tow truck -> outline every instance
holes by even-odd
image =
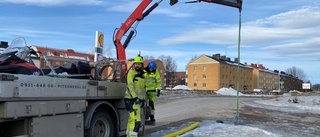
[[[33,66],[30,58],[31,54],[40,55],[34,52],[20,39],[13,41],[9,48],[0,54],[0,137],[6,137],[8,136],[25,137],[111,137],[120,136],[120,132],[125,131],[128,115],[123,103],[126,88],[125,77],[127,70],[127,61],[125,51],[140,21],[141,21],[163,1],[159,1],[144,11],[153,0],[143,0],[116,32],[114,36],[114,43],[116,47],[117,55],[117,59],[101,60],[90,65],[82,62],[76,62],[70,63],[72,67],[50,68],[50,73],[44,69],[40,69]],[[234,7],[241,9],[242,4],[242,0],[196,0],[187,3],[200,2],[205,2],[221,4]],[[121,40],[134,23],[136,23],[123,44]],[[103,73],[106,68],[110,68],[108,76],[104,78]],[[25,45],[21,47],[12,47],[16,43],[24,43]],[[178,0],[170,0],[170,5],[176,4]],[[58,71],[65,72],[69,75],[58,75]],[[144,126],[143,120],[141,125]]]

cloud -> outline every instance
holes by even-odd
[[[46,31],[30,29],[20,29],[22,28],[15,29],[9,28],[11,29],[6,29],[0,28],[0,31],[4,33],[2,34],[5,35],[11,36],[9,35],[16,36],[32,37],[37,38],[43,38],[47,37],[48,38],[54,35],[55,36],[73,37],[83,38],[87,36],[77,34],[75,33],[68,33],[60,32],[50,31]]]
[[[252,22],[243,22],[241,33],[242,37],[242,42],[245,44],[263,44],[284,41],[292,39],[302,39],[308,37],[314,37],[319,36],[320,32],[318,31],[320,27],[319,23],[320,21],[320,13],[319,8],[313,7],[306,7],[301,9],[278,14],[264,19],[260,19]],[[215,25],[214,28],[197,28],[192,30],[188,30],[180,33],[174,36],[162,39],[157,42],[161,45],[170,45],[196,42],[203,43],[216,44],[220,45],[237,44],[238,26],[230,25]],[[205,21],[201,21],[200,24],[209,24]]]
[[[99,5],[103,3],[105,3],[101,0],[0,0],[0,3],[5,3],[22,4],[30,5],[41,6],[57,6],[74,5]]]
[[[131,13],[134,11],[141,2],[142,1],[133,1],[125,3],[120,3],[114,6],[109,7],[107,10],[108,11],[122,12]],[[192,14],[184,13],[177,12],[171,9],[157,7],[157,8],[152,11],[151,13],[154,14],[161,14],[166,15],[170,17],[174,17],[183,18],[190,17],[194,16]],[[147,10],[152,4],[152,3],[146,8]],[[145,9],[144,11],[146,11]]]
[[[194,15],[187,13],[180,13],[170,9],[158,8],[160,9],[155,9],[154,12],[151,13],[156,14],[162,14],[172,17],[182,18],[193,17]]]
[[[138,6],[140,2],[138,1],[130,1],[132,2],[120,3],[119,4],[119,5],[112,6],[107,9],[107,11],[123,12],[127,12],[132,13],[130,12],[134,11],[134,9]]]
[[[297,56],[301,56],[313,58],[316,56],[318,57],[316,58],[320,58],[320,47],[319,49],[320,38],[311,38],[304,41],[294,42],[284,44],[280,44],[276,45],[268,46],[261,48],[262,50],[266,50],[277,51],[275,52],[281,55],[284,55],[293,57]]]
[[[267,18],[258,20],[253,22],[249,22],[248,25],[262,26],[275,27],[287,28],[291,29],[304,28],[313,27],[319,24],[317,23],[320,22],[320,11],[319,13],[320,8],[318,7],[313,7],[307,6],[309,7],[304,7],[300,9],[282,13],[268,17]]]
[[[187,31],[172,37],[162,39],[158,41],[158,44],[163,45],[170,45],[188,43],[194,43],[198,42],[201,43],[206,43],[210,44],[214,43],[215,44],[233,44],[231,43],[230,43],[230,39],[233,39],[229,37],[223,37],[229,34],[236,33],[236,31],[232,29],[210,28],[206,28],[208,29],[202,28],[198,28],[196,29]]]
[[[320,61],[320,50],[319,46],[320,40],[319,35],[320,37],[320,12],[319,7],[306,6],[298,9],[269,16],[269,17],[248,22],[243,22],[241,32],[241,62],[256,63],[260,63],[265,64],[268,68],[284,70],[287,67],[293,64],[307,70],[304,66],[310,61],[315,63]],[[158,44],[163,46],[190,45],[197,43],[226,46],[229,50],[229,57],[233,58],[237,55],[236,50],[230,50],[237,48],[238,26],[233,24],[226,25],[224,24],[214,24],[209,21],[203,20],[189,29],[175,34],[171,37],[164,38],[157,41]],[[218,51],[203,51],[203,48],[193,47],[193,51],[200,51],[202,54],[211,55],[215,53],[219,53]],[[179,51],[174,52],[170,55],[177,55]],[[224,49],[216,47],[215,50],[222,50]],[[191,57],[195,54],[184,54]],[[179,57],[175,57],[179,58],[185,62],[185,59]],[[178,31],[170,30],[174,32]],[[314,70],[308,70],[311,72]],[[223,51],[219,52],[224,53]]]

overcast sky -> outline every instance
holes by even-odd
[[[115,28],[119,28],[135,8],[143,0],[0,0],[1,11],[0,16],[0,41],[10,41],[17,37],[25,37],[28,45],[34,45],[65,49],[73,49],[79,52],[87,52],[93,49],[96,29],[102,31],[105,36],[105,48],[110,52],[104,56],[111,57],[116,57],[115,48],[112,41]],[[276,69],[282,71],[294,66],[302,69],[313,84],[320,83],[320,23],[320,0],[292,0],[288,1],[270,0],[243,0],[241,44],[241,62],[261,64],[271,70]],[[140,23],[137,29],[137,34],[126,50],[127,58],[133,58],[140,52],[144,55],[157,57],[161,55],[171,56],[176,62],[178,66],[178,71],[185,71],[185,67],[193,56],[208,55],[219,53],[233,59],[237,57],[237,50],[239,13],[238,9],[215,4],[206,3],[184,4],[187,0],[182,0],[174,6],[168,5],[169,0],[164,0],[155,10]],[[151,5],[158,1],[153,1]]]

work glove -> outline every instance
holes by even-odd
[[[133,99],[136,104],[141,104],[140,99],[137,97],[136,97]]]
[[[125,97],[124,101],[126,110],[130,112],[134,111],[133,108],[133,104],[134,102],[130,99],[126,99]]]
[[[157,97],[161,96],[160,95],[160,89],[156,89]]]
[[[144,107],[145,103],[145,101],[143,100],[140,101],[141,103],[140,102],[141,108]]]

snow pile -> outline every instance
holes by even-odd
[[[237,96],[237,91],[232,88],[223,88],[219,89],[216,93],[221,95],[236,96]],[[243,96],[245,95],[239,92],[239,96]]]
[[[216,121],[208,120],[204,120],[206,121],[202,121],[199,127],[183,135],[179,136],[180,137],[189,137],[193,136],[198,137],[258,137],[256,136],[263,137],[281,137],[281,136],[259,128],[241,125],[236,125],[229,123],[224,124],[218,123],[214,122]]]
[[[301,113],[301,112],[308,113],[316,114],[320,114],[320,96],[296,96],[298,97],[292,96],[284,96],[279,98],[264,100],[257,100],[253,102],[242,102],[246,105],[254,107],[259,107],[274,110],[286,112]],[[293,103],[292,99],[297,98],[297,102],[299,103]]]
[[[171,89],[176,90],[192,90],[192,89],[184,85],[178,85],[173,88]]]

